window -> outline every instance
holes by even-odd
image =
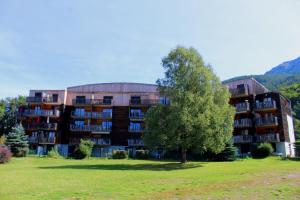
[[[106,113],[112,113],[112,109],[103,109],[103,112]]]
[[[83,127],[84,125],[84,121],[75,121],[74,123],[76,126]]]
[[[140,123],[130,122],[130,129],[133,130],[140,130],[141,128],[141,124]]]
[[[111,100],[114,98],[111,96],[104,96],[103,99],[103,104],[108,105],[112,104],[111,103]]]
[[[76,96],[76,103],[79,104],[81,103],[85,103],[85,96]]]
[[[106,121],[102,122],[102,127],[105,129],[111,129],[112,125],[112,122],[110,121]]]
[[[131,104],[135,104],[136,105],[141,104],[141,97],[139,96],[132,96],[130,102]]]
[[[35,97],[42,97],[42,93],[40,92],[35,92]]]
[[[170,102],[169,98],[165,97],[160,97],[159,101],[160,101],[161,104],[165,105],[169,105],[170,103]]]
[[[76,108],[75,111],[75,115],[82,116],[84,116],[85,112],[85,109],[81,108]]]
[[[52,94],[53,103],[54,102],[58,102],[58,94]]]

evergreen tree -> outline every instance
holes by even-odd
[[[28,142],[27,137],[23,128],[22,125],[17,125],[17,126],[12,128],[12,130],[8,135],[6,139],[6,144],[10,149],[14,156],[19,157],[26,156],[27,153],[29,149],[28,148]]]
[[[186,162],[186,152],[190,149],[197,149],[200,151],[210,151],[214,153],[218,153],[225,149],[225,144],[232,136],[234,111],[233,107],[228,104],[230,96],[227,88],[221,84],[220,80],[213,72],[210,66],[205,64],[197,51],[192,48],[187,49],[182,47],[178,47],[170,52],[169,55],[162,60],[162,65],[165,70],[165,77],[157,81],[158,87],[160,94],[170,100],[170,105],[160,105],[150,108],[146,116],[146,131],[143,137],[146,146],[152,149],[163,148],[173,150],[178,148],[181,152],[181,163]]]
[[[237,149],[233,144],[232,140],[229,140],[229,142],[227,142],[224,150],[220,153],[216,155],[216,159],[219,161],[232,161],[236,160],[237,156]]]

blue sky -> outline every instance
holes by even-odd
[[[89,83],[112,82],[137,82],[154,83],[158,77],[163,77],[161,58],[177,45],[192,46],[198,50],[206,62],[211,64],[217,74],[222,80],[239,75],[252,74],[261,74],[284,61],[293,59],[300,56],[300,0],[294,0],[209,0],[205,1],[197,0],[116,0],[112,1],[90,0],[83,1],[67,0],[53,0],[49,1],[33,0],[0,0],[0,98],[21,94],[26,95],[29,89],[63,89],[69,86]]]

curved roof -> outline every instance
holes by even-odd
[[[158,92],[157,89],[157,85],[153,84],[137,83],[133,83],[122,82],[118,83],[105,83],[89,84],[76,86],[68,87],[67,90],[69,92],[101,92],[120,93],[154,93]]]

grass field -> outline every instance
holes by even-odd
[[[14,159],[9,163],[4,165],[0,165],[0,200],[13,199],[28,199],[32,200],[37,199],[107,199],[262,199],[266,200],[271,199],[300,199],[300,161],[284,161],[277,158],[271,158],[259,160],[255,160],[251,159],[233,162],[193,162],[183,165],[173,162],[142,161],[134,160],[103,160],[99,159],[83,160],[67,160],[44,158],[29,157]]]

